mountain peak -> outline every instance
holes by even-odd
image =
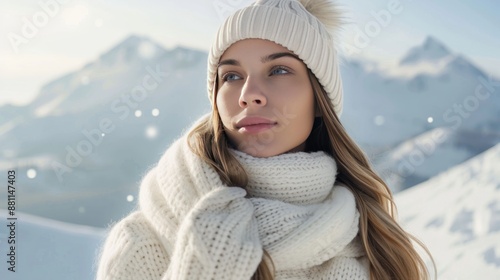
[[[400,65],[406,65],[417,64],[421,62],[433,62],[441,59],[450,55],[451,53],[445,45],[435,38],[429,35],[425,40],[422,45],[415,47],[411,48],[408,52],[403,58],[400,62]]]
[[[124,45],[136,45],[140,44],[140,42],[144,41],[148,41],[150,40],[145,37],[142,37],[138,35],[134,34],[132,34],[130,35],[118,44],[117,45],[117,46]]]
[[[487,76],[484,72],[471,62],[461,55],[455,55],[449,62],[446,67],[451,71],[465,73],[469,73],[476,77],[481,76],[485,77]]]
[[[100,60],[108,64],[114,64],[121,61],[127,61],[125,62],[135,61],[140,60],[138,61],[148,60],[157,57],[165,52],[164,48],[150,39],[149,38],[133,34],[132,34],[100,57]]]
[[[426,50],[442,50],[443,52],[450,53],[445,45],[441,42],[432,36],[427,36],[423,44],[423,48]]]

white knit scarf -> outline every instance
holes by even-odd
[[[230,150],[244,168],[249,176],[249,183],[246,189],[225,185],[215,171],[190,151],[185,136],[175,141],[141,183],[139,206],[157,232],[167,251],[171,252],[169,268],[163,279],[250,279],[261,260],[264,248],[270,255],[277,271],[311,268],[337,256],[349,256],[352,252],[348,245],[357,235],[359,214],[356,209],[353,195],[347,188],[335,185],[336,165],[334,160],[324,152],[307,153],[303,152],[284,154],[267,158],[256,158],[236,150]]]

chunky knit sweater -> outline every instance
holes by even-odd
[[[357,235],[359,216],[352,193],[346,188],[335,184],[336,164],[332,157],[323,152],[307,153],[303,152],[284,154],[267,158],[256,158],[236,150],[230,151],[243,166],[249,177],[249,182],[246,188],[225,185],[215,171],[189,150],[185,136],[173,143],[157,163],[141,181],[138,208],[112,227],[102,249],[97,275],[98,280],[218,279],[250,279],[261,261],[264,249],[270,254],[275,268],[275,279],[369,279],[368,263]]]

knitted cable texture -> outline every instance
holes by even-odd
[[[356,209],[353,195],[347,188],[335,185],[336,165],[333,159],[324,152],[284,154],[268,158],[256,158],[235,150],[230,151],[242,164],[249,176],[249,184],[246,189],[224,185],[216,172],[189,150],[186,137],[182,137],[173,143],[154,168],[149,171],[141,183],[138,209],[113,226],[104,244],[97,274],[97,280],[133,279],[150,280],[169,279],[250,279],[261,260],[264,248],[270,255],[276,268],[276,279],[369,279],[368,264],[357,236],[359,214]]]

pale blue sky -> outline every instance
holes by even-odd
[[[104,1],[66,0],[66,4],[60,4],[54,0],[21,0],[17,1],[1,1],[0,6],[0,104],[7,103],[25,104],[33,98],[43,84],[68,72],[77,70],[131,34],[145,35],[167,47],[182,45],[208,51],[218,26],[229,12],[254,1],[248,0],[228,0],[154,1],[110,0]],[[463,54],[487,72],[500,77],[500,31],[499,2],[492,0],[473,1],[431,0],[361,0],[357,1],[339,0],[352,24],[347,25],[343,34],[346,41],[352,40],[358,32],[376,21],[375,14],[393,5],[397,6],[399,12],[391,15],[391,19],[370,39],[367,46],[359,49],[355,55],[376,60],[383,64],[395,63],[411,47],[421,43],[428,34],[439,39],[453,51]],[[33,23],[33,16],[38,14],[39,20],[43,20],[41,13],[47,13],[40,3],[58,3],[48,10],[55,10],[54,15],[49,15],[46,23],[41,23],[30,39],[21,33],[26,24],[23,17]],[[26,41],[14,46],[10,40],[15,34],[23,37]]]

